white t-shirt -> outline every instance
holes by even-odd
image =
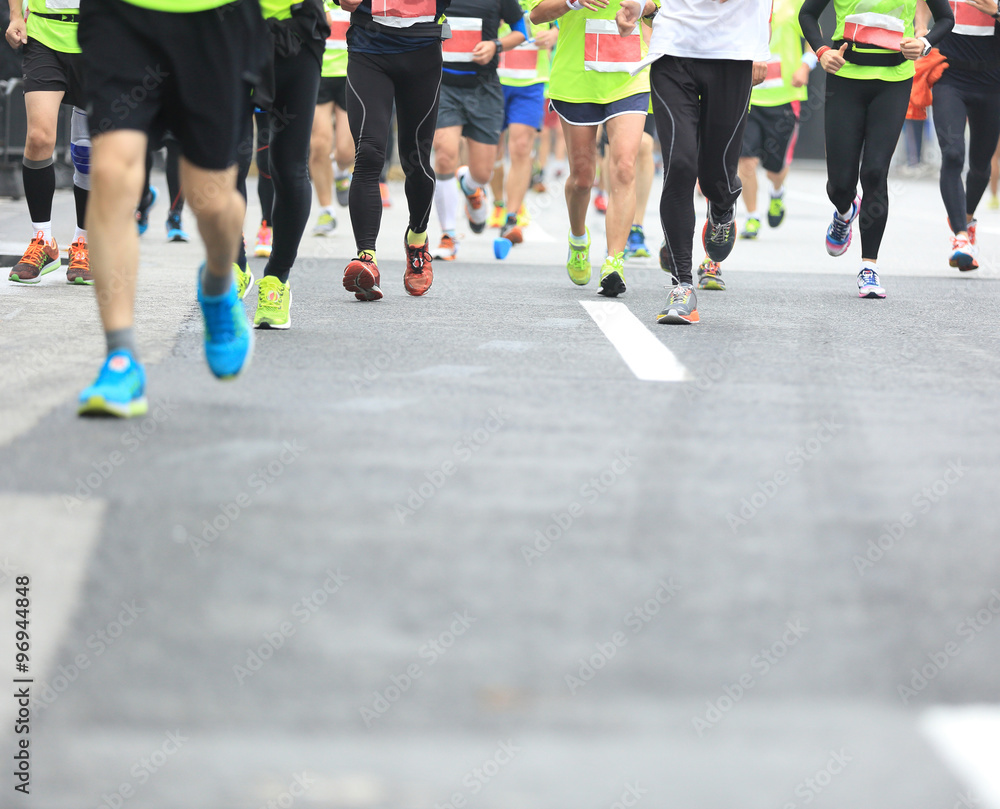
[[[647,65],[664,54],[681,57],[751,61],[768,61],[769,55],[771,0],[673,0],[662,0],[661,6],[653,21],[653,28],[649,46],[649,56],[643,61]]]

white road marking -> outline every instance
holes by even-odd
[[[3,494],[0,498],[0,510],[4,515],[3,539],[0,543],[0,613],[5,617],[0,623],[0,648],[3,660],[0,672],[8,673],[7,684],[15,677],[35,679],[30,685],[32,696],[37,698],[41,686],[51,677],[56,655],[77,604],[87,565],[99,535],[104,513],[104,502],[93,498],[73,507],[72,512],[67,509],[62,496],[21,495]],[[15,671],[15,617],[17,578],[21,576],[29,576],[29,621],[30,649],[27,675]],[[9,733],[18,707],[16,699],[0,699],[0,727]],[[33,712],[32,723],[39,721],[38,712]]]
[[[682,381],[692,378],[686,369],[665,345],[650,332],[623,303],[614,301],[579,301],[639,380],[647,381]]]
[[[922,729],[939,753],[951,768],[971,789],[984,806],[1000,809],[1000,706],[990,705],[968,705],[959,707],[938,707],[928,710],[924,715],[921,723]]]

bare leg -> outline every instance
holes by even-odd
[[[606,186],[609,192],[608,206],[605,223],[607,239],[608,254],[612,256],[624,251],[635,213],[636,203],[636,182],[635,167],[645,121],[644,115],[626,114],[611,119],[604,125],[608,128],[609,141]]]
[[[758,157],[740,157],[738,165],[738,175],[743,187],[742,194],[748,217],[757,218],[758,188],[757,175]]]
[[[655,171],[653,152],[654,142],[652,136],[643,131],[636,166],[636,207],[633,224],[642,227],[644,222],[644,218],[650,195]]]
[[[323,208],[329,208],[332,204],[332,199],[334,175],[331,157],[334,147],[333,102],[317,105],[314,116],[310,144],[309,168],[319,205]]]
[[[561,124],[564,136],[570,171],[565,184],[565,194],[572,235],[583,237],[586,232],[586,217],[596,172],[597,158],[596,139],[598,126],[578,126],[569,124],[562,119]]]

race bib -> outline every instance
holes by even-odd
[[[397,28],[408,27],[420,22],[434,22],[436,15],[436,0],[372,0],[372,13],[373,21],[379,24]]]
[[[55,11],[79,10],[80,4],[80,0],[46,0],[46,10]]]
[[[448,22],[451,28],[452,38],[442,41],[443,59],[444,63],[453,62],[467,63],[472,61],[474,47],[482,41],[482,18],[449,17]]]
[[[781,87],[784,85],[782,74],[782,65],[780,59],[767,62],[767,73],[764,81],[757,86],[757,89],[771,89]]]
[[[953,32],[960,35],[969,36],[993,36],[995,32],[995,23],[994,19],[977,8],[964,0],[950,0],[950,5],[955,18]]]
[[[500,57],[497,72],[500,77],[511,79],[531,79],[537,77],[538,49],[534,43],[524,42],[513,50],[502,53]]]
[[[599,19],[587,19],[585,29],[584,55],[585,69],[600,72],[631,72],[635,63],[639,62],[642,58],[639,26],[636,26],[632,34],[625,37],[620,36],[615,20]]]
[[[331,33],[326,42],[326,50],[347,50],[347,44],[346,37],[350,23],[351,13],[341,10],[327,11],[328,24],[330,25]]]
[[[844,36],[845,40],[858,44],[900,52],[905,28],[903,21],[890,15],[874,12],[867,12],[845,16]]]

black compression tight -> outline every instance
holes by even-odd
[[[268,112],[255,111],[254,118],[256,125],[256,161],[258,172],[258,197],[262,213],[262,220],[270,224],[274,200],[274,191],[269,162],[269,147],[270,129]]]
[[[1000,94],[993,92],[973,93],[940,80],[933,88],[933,115],[935,127],[942,154],[940,189],[953,233],[957,233],[967,230],[967,217],[974,214],[988,184],[990,176],[990,162],[1000,135]],[[969,170],[963,187],[962,175],[966,153],[965,129],[967,120],[969,127]]]
[[[909,102],[912,80],[894,81],[850,79],[828,74],[826,90],[825,127],[828,177],[827,192],[830,200],[841,213],[849,212],[856,195],[859,176],[862,188],[862,202],[859,220],[863,259],[877,259],[888,216],[888,174],[890,162],[900,134]]]
[[[434,195],[434,173],[429,159],[436,125],[442,67],[441,45],[437,44],[409,52],[390,55],[349,52],[347,83],[347,111],[356,149],[355,168],[350,190],[350,212],[357,250],[374,250],[381,221],[382,207],[378,180],[384,166],[391,113],[395,99],[398,129],[397,146],[401,165],[405,175],[405,191],[409,215],[409,227],[415,232],[424,232],[427,227]]]

